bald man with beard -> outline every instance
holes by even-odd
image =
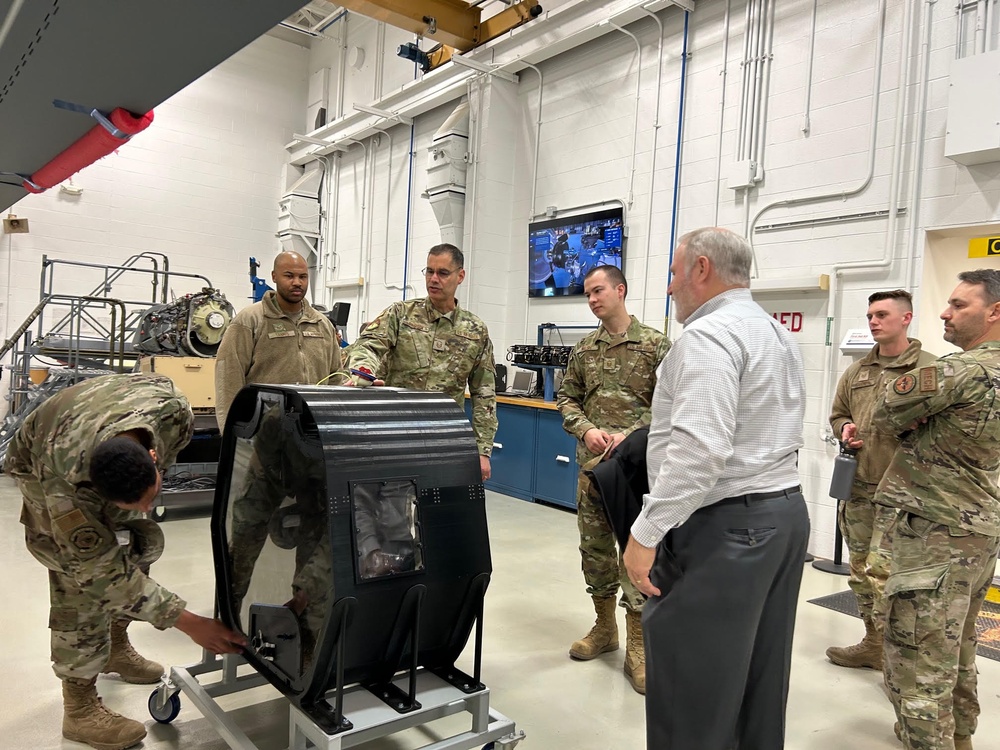
[[[342,384],[343,378],[329,375],[341,369],[340,349],[334,327],[327,318],[312,307],[306,298],[309,285],[309,270],[304,257],[293,251],[283,251],[275,260],[271,276],[276,290],[266,292],[261,301],[245,308],[238,313],[224,335],[216,359],[216,415],[220,430],[224,429],[228,411],[239,390],[248,383],[283,384]]]

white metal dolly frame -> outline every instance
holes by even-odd
[[[333,735],[328,734],[295,705],[289,702],[289,750],[304,750],[313,747],[323,750],[344,750],[445,717],[465,712],[471,715],[471,729],[420,747],[418,750],[513,750],[525,737],[524,732],[516,730],[515,723],[489,706],[489,689],[467,695],[422,667],[417,675],[417,699],[422,707],[406,714],[398,713],[358,684],[346,688],[344,695],[344,715],[354,724],[353,728]],[[226,655],[221,658],[206,652],[201,662],[185,667],[173,667],[149,698],[148,706],[152,717],[162,723],[171,723],[180,710],[180,692],[187,696],[232,750],[250,750],[257,747],[217,702],[216,698],[269,684],[264,676],[256,672],[239,675],[236,669],[246,662],[239,656]],[[205,685],[200,684],[198,676],[222,672],[222,680]],[[407,676],[397,678],[400,688],[406,689]]]

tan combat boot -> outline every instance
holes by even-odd
[[[63,680],[63,691],[64,713],[62,729],[63,738],[87,744],[98,750],[123,750],[142,741],[146,734],[146,730],[143,724],[120,715],[107,709],[97,694],[95,685],[96,679],[89,680]]]
[[[603,653],[618,650],[619,646],[617,622],[615,614],[616,604],[615,596],[603,598],[592,597],[597,616],[596,623],[585,637],[573,643],[569,651],[570,657],[580,660],[590,660]]]
[[[870,619],[865,619],[866,635],[858,644],[846,647],[831,647],[827,649],[826,654],[829,660],[836,665],[853,668],[868,668],[881,671],[883,667],[883,641],[881,633],[877,632]]]
[[[135,684],[151,684],[160,680],[164,673],[163,666],[145,658],[136,652],[129,640],[127,633],[127,628],[131,620],[113,620],[110,627],[110,636],[111,646],[109,659],[102,673],[117,672],[123,681]]]
[[[955,734],[954,736],[955,750],[973,750],[971,735],[967,735]]]
[[[627,633],[626,652],[624,663],[624,674],[636,692],[644,695],[646,691],[645,684],[645,663],[644,644],[641,617],[641,612],[626,611],[626,618]]]

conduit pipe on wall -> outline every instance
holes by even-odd
[[[875,270],[892,266],[893,248],[886,242],[880,259],[834,264],[830,269],[830,286],[827,298],[827,318],[832,325],[837,318],[837,292],[840,286],[840,275],[846,270]],[[830,393],[836,361],[837,348],[829,339],[826,343],[829,350],[826,365],[823,369],[823,386],[820,396],[820,404],[830,404]],[[875,67],[876,75],[880,74],[882,68],[881,51],[885,34],[885,0],[880,0],[879,5],[879,58]],[[829,442],[835,442],[837,437],[830,433],[830,429],[827,425],[820,428],[820,438]],[[894,225],[897,206],[893,204],[890,208],[889,221],[890,225]],[[906,68],[904,61],[906,55],[901,46],[900,61],[900,76]],[[867,182],[871,182],[875,167],[873,151],[871,168]],[[877,122],[877,114],[872,123],[873,133]],[[906,3],[905,13],[909,13],[909,3]],[[903,92],[901,87],[898,93],[901,99]],[[890,200],[894,199],[890,191]],[[905,48],[905,38],[903,44]]]
[[[534,65],[529,63],[524,63],[527,67],[532,69],[538,76],[538,94],[535,138],[532,168],[532,185],[529,215],[533,217],[537,215],[535,205],[537,190],[537,176],[540,148],[540,131],[542,123],[542,105],[543,83],[543,75],[541,69]]]
[[[749,61],[751,56],[752,40],[752,11],[755,0],[746,0],[742,62],[741,93],[739,116],[735,153],[737,161],[744,158],[745,135],[747,130],[748,104],[751,98],[749,71]]]
[[[985,26],[985,51],[988,52],[993,50],[993,16],[997,0],[988,0],[986,9]]]
[[[731,21],[731,8],[732,0],[727,0],[723,25],[723,47],[722,56],[723,64],[719,74],[721,76],[719,112],[718,138],[715,199],[713,226],[718,226],[721,200],[720,186],[721,185],[723,142],[728,66],[728,61]]]
[[[763,179],[763,165],[769,95],[769,89],[773,52],[774,18],[776,0],[765,0],[767,11],[767,19],[764,27],[759,68],[761,81],[758,91],[758,98],[755,103],[755,118],[751,141],[753,145],[753,151],[752,158],[755,164],[754,180],[759,181]]]
[[[746,117],[746,133],[743,147],[740,156],[741,160],[753,160],[755,156],[758,119],[758,114],[760,106],[763,86],[763,59],[765,28],[763,0],[753,0],[753,19],[751,56],[749,64],[750,92],[749,107]]]
[[[805,99],[803,107],[804,112],[803,123],[801,130],[805,136],[809,136],[811,131],[811,99],[813,72],[815,53],[815,45],[818,8],[818,0],[813,0],[810,25],[809,44],[807,55],[807,68],[805,86]]]
[[[675,157],[671,223],[669,246],[667,284],[668,290],[670,281],[670,268],[672,264],[676,242],[679,207],[680,176],[683,138],[683,125],[686,85],[690,12],[685,11],[681,61],[680,82]],[[664,330],[669,326],[670,300],[669,292],[666,296],[664,319]]]
[[[986,28],[985,23],[987,12],[987,4],[986,0],[977,0],[976,8],[975,31],[975,51],[977,55],[986,52]]]
[[[925,146],[924,142],[926,130],[930,67],[930,50],[933,25],[933,10],[937,0],[926,0],[923,9],[922,24],[919,28],[923,33],[919,56],[918,67],[919,82],[916,107],[917,125],[914,140],[914,157],[908,213],[910,230],[908,240],[908,247],[904,262],[903,284],[905,289],[912,292],[915,285],[912,277],[919,240],[921,236],[919,220]]]
[[[653,18],[658,28],[658,35],[657,52],[655,60],[657,71],[653,117],[651,151],[651,155],[649,168],[648,199],[645,238],[645,250],[643,263],[642,282],[641,322],[645,322],[648,281],[652,241],[651,233],[652,229],[653,206],[656,166],[659,123],[659,115],[662,92],[662,78],[664,35],[663,23],[654,12],[644,9],[645,13]]]
[[[385,235],[384,250],[383,279],[383,287],[388,290],[404,290],[405,281],[402,285],[388,284],[388,257],[390,245],[389,231],[391,224],[391,189],[393,173],[392,169],[393,143],[392,137],[389,131],[385,130],[378,131],[387,138],[388,146],[388,151],[386,177]]]
[[[411,231],[411,221],[413,178],[413,164],[415,156],[414,151],[415,125],[411,123],[410,128],[409,148],[408,157],[409,161],[408,172],[405,228],[403,273],[403,286],[402,295],[404,302],[406,299],[406,293],[408,286],[408,271]]]
[[[871,184],[874,174],[881,92],[881,78],[885,41],[886,13],[886,0],[879,0],[879,28],[875,56],[871,116],[870,115],[871,129],[869,141],[867,174],[858,186],[844,190],[779,200],[765,205],[757,212],[747,229],[747,238],[753,249],[753,233],[762,216],[776,208],[822,202],[835,199],[842,200],[863,193]]]
[[[634,198],[634,185],[639,119],[641,75],[641,45],[637,36],[631,32],[609,20],[610,26],[633,39],[636,46],[636,84],[633,131],[627,198],[629,208],[631,208]]]

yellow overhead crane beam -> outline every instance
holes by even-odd
[[[466,52],[540,15],[543,10],[536,0],[523,0],[510,6],[484,21],[479,7],[473,7],[464,0],[338,0],[338,4],[346,9],[439,42],[441,46],[428,52],[431,69],[447,62],[455,51]]]

